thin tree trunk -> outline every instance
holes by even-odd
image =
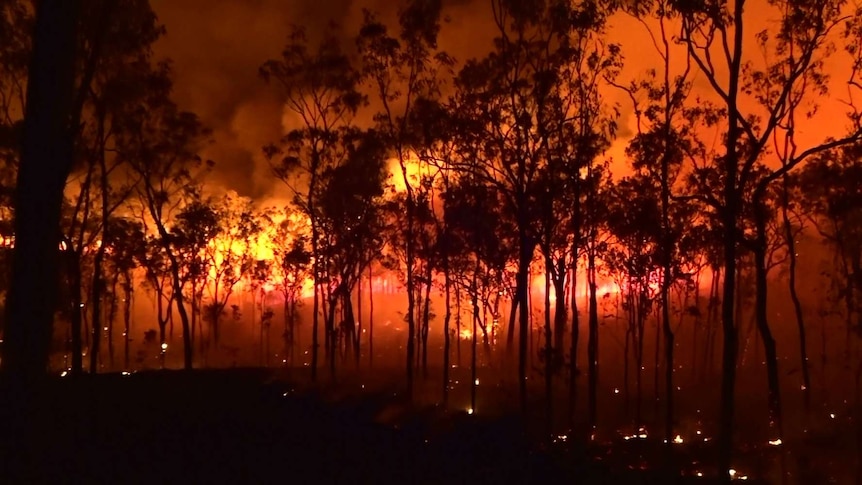
[[[806,330],[801,302],[798,295],[796,282],[797,272],[797,260],[795,236],[789,214],[788,178],[786,174],[783,178],[782,203],[782,216],[789,261],[789,273],[788,286],[794,309],[799,337],[800,364],[803,381],[802,388],[806,415],[810,412],[811,384],[807,353]]]
[[[527,349],[529,334],[529,320],[527,294],[529,282],[528,273],[532,258],[532,249],[529,245],[526,229],[526,218],[521,216],[518,230],[519,234],[519,265],[517,286],[522,289],[520,294],[519,331],[519,354],[518,369],[520,404],[522,415],[526,417],[527,407],[527,360],[528,356]]]
[[[455,287],[456,318],[456,345],[457,343],[456,352],[456,356],[458,368],[462,365],[461,356],[461,306],[460,289],[460,285],[456,284]]]
[[[124,369],[128,371],[130,362],[129,349],[131,326],[132,287],[133,283],[131,274],[126,273],[124,278],[123,287],[124,293],[123,308],[124,330],[123,334],[124,344]]]
[[[371,266],[369,265],[368,273],[369,281],[369,335],[368,342],[369,364],[369,369],[373,368],[373,359],[374,355],[373,344],[373,332],[374,328],[373,311],[374,308],[373,303],[373,275]]]
[[[191,370],[193,367],[193,352],[190,333],[190,324],[184,301],[184,297],[182,293],[182,281],[179,272],[179,263],[176,257],[171,251],[170,244],[164,227],[160,225],[159,229],[169,258],[173,280],[173,288],[174,296],[181,321],[183,341],[183,354],[184,370]]]
[[[779,439],[783,439],[783,425],[781,405],[779,373],[776,343],[774,339],[768,322],[767,301],[768,286],[766,260],[766,247],[767,243],[766,228],[766,216],[763,201],[755,196],[756,243],[755,248],[756,295],[755,308],[757,328],[763,343],[767,368],[769,412],[769,427],[775,426]]]
[[[572,314],[571,329],[569,391],[569,413],[570,425],[573,426],[577,403],[578,362],[579,320],[577,297],[577,246],[573,247],[573,267],[571,271],[571,289],[570,287],[571,301],[570,305]]]
[[[665,419],[665,439],[669,446],[673,443],[674,399],[674,383],[673,379],[674,365],[674,341],[675,337],[671,327],[670,321],[669,298],[671,271],[669,258],[665,264],[664,268],[661,317],[665,341],[665,388],[666,392],[665,401],[666,410]]]
[[[588,252],[588,276],[589,298],[589,324],[588,347],[588,416],[591,433],[595,432],[597,424],[597,419],[598,363],[599,338],[598,333],[598,306],[597,299],[595,231],[593,231]]]
[[[311,379],[312,383],[316,383],[317,379],[318,354],[319,344],[319,326],[320,296],[319,285],[316,274],[317,272],[317,263],[313,264],[315,274],[313,288],[313,303],[312,326],[311,362]]]
[[[426,282],[425,294],[423,306],[422,327],[421,335],[422,343],[422,370],[424,379],[428,379],[428,341],[430,325],[430,307],[431,301],[430,296],[432,285],[432,280],[431,265],[428,263],[428,270],[425,275],[427,279]]]
[[[478,259],[474,272],[472,286],[472,323],[471,346],[471,381],[470,385],[471,392],[470,396],[471,400],[470,412],[475,412],[476,408],[477,374],[477,326],[479,319],[478,295],[477,280],[477,274],[479,270]]]
[[[553,332],[551,328],[551,263],[548,262],[549,258],[545,257],[545,323],[544,327],[545,341],[544,355],[545,365],[545,415],[547,431],[550,435],[553,419],[553,411],[554,369],[553,365],[554,345]]]
[[[554,360],[555,368],[560,368],[565,354],[565,343],[566,321],[566,297],[565,282],[567,273],[565,264],[565,260],[561,258],[558,262],[553,282],[555,299],[554,322],[553,332],[554,334]]]
[[[107,339],[109,358],[109,365],[112,371],[114,369],[114,362],[115,352],[113,334],[114,321],[115,321],[118,308],[117,295],[117,287],[119,278],[119,274],[115,273],[112,281],[110,293],[111,297],[109,305],[107,323],[106,321],[107,331]]]
[[[550,258],[546,257],[545,262],[544,306],[544,329],[545,339],[544,344],[545,376],[545,384],[546,404],[545,408],[546,426],[546,432],[550,434],[553,420],[552,416],[553,406],[552,400],[553,388],[553,365],[552,361],[553,349],[553,343],[551,313],[550,291],[551,287],[551,270],[549,260]]]
[[[361,357],[361,337],[363,329],[362,326],[362,297],[361,270],[360,272],[357,285],[357,325],[356,336],[354,340],[354,344],[355,362],[357,370],[359,369]]]
[[[69,249],[69,253],[70,290],[72,294],[71,329],[72,358],[71,375],[76,376],[81,375],[83,371],[83,343],[82,338],[83,316],[83,304],[81,295],[82,287],[80,268],[80,257],[75,250]]]
[[[448,409],[449,387],[450,364],[451,346],[450,330],[451,312],[451,276],[449,272],[449,264],[447,254],[444,250],[443,265],[444,275],[445,297],[444,334],[443,371],[443,408]]]
[[[520,285],[521,278],[519,272],[516,276],[516,286],[510,306],[509,321],[507,333],[506,351],[510,356],[514,349],[514,339],[516,332],[516,321],[518,313],[518,305],[522,299],[521,294],[523,290]]]

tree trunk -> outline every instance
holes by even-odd
[[[448,260],[444,251],[443,266],[444,274],[445,296],[444,334],[443,371],[443,393],[442,397],[444,410],[448,408],[449,388],[450,362],[451,348],[450,328],[451,314],[451,279],[449,271],[449,265]]]
[[[786,174],[783,178],[782,203],[782,215],[789,260],[789,275],[788,284],[790,296],[793,304],[799,337],[800,363],[803,381],[802,388],[806,415],[810,411],[810,404],[811,390],[810,373],[808,364],[806,331],[802,307],[797,291],[796,278],[797,258],[795,237],[789,214],[788,178]]]
[[[373,345],[373,331],[374,327],[373,312],[374,307],[373,304],[373,275],[371,266],[369,265],[368,273],[369,279],[369,335],[368,342],[369,364],[369,369],[373,368],[373,358],[374,354]]]
[[[665,341],[665,388],[666,392],[665,401],[666,410],[665,419],[665,439],[669,446],[673,443],[674,397],[674,383],[673,379],[674,365],[674,334],[671,328],[670,320],[669,299],[671,271],[669,259],[666,259],[664,267],[664,274],[662,284],[662,307],[661,311],[662,325]]]
[[[406,260],[406,288],[408,299],[408,306],[407,310],[408,320],[407,350],[406,363],[407,387],[407,398],[412,401],[413,397],[416,330],[415,311],[415,282],[413,273],[415,264],[414,243],[414,195],[407,172],[407,168],[403,154],[399,152],[399,159],[402,176],[406,191],[406,227],[405,234],[406,242],[405,246]]]
[[[422,371],[424,380],[428,378],[428,341],[430,326],[430,307],[431,301],[430,296],[432,285],[432,280],[431,265],[428,263],[428,270],[426,274],[426,280],[424,301],[423,305],[422,326],[421,336],[422,344]]]
[[[114,360],[115,354],[113,334],[114,321],[115,321],[118,308],[117,295],[117,288],[119,275],[115,273],[111,285],[110,297],[107,321],[106,322],[107,333],[106,338],[108,346],[109,360],[109,365],[112,371],[114,369]]]
[[[21,158],[16,184],[14,229],[16,244],[12,255],[11,286],[7,297],[2,366],[3,373],[22,385],[43,377],[48,370],[54,315],[58,301],[60,257],[58,246],[60,239],[60,218],[65,183],[73,162],[73,131],[72,121],[74,105],[76,31],[80,2],[71,0],[44,0],[38,3],[27,91]]]
[[[571,276],[570,303],[572,315],[571,326],[571,338],[569,364],[570,364],[569,385],[569,412],[568,412],[570,423],[573,427],[577,403],[578,360],[579,320],[577,297],[577,247],[573,247],[573,266],[571,272]]]
[[[91,294],[92,303],[91,322],[93,344],[90,353],[90,374],[96,374],[98,369],[98,356],[102,339],[101,306],[102,298],[105,293],[105,285],[102,267],[105,255],[106,247],[110,238],[108,219],[108,174],[103,145],[99,151],[101,207],[102,239],[94,259],[94,264]],[[98,137],[102,145],[104,144],[104,133],[105,117],[104,110],[99,106],[98,111]]]
[[[317,265],[315,262],[313,265],[315,273],[313,285],[313,304],[312,327],[311,363],[311,379],[312,383],[316,383],[317,379],[317,371],[319,340],[319,323],[320,299],[319,284],[317,281]]]
[[[735,321],[735,292],[737,272],[736,263],[736,239],[737,223],[735,207],[735,195],[726,198],[730,203],[725,209],[725,232],[723,240],[724,258],[724,274],[723,295],[721,305],[721,320],[723,333],[722,369],[718,448],[718,464],[719,476],[723,482],[729,483],[730,476],[728,471],[731,467],[731,461],[733,446],[733,428],[735,400],[736,369],[738,356],[738,333]]]
[[[519,331],[519,354],[518,369],[520,404],[522,415],[526,416],[527,408],[527,346],[529,337],[529,302],[527,301],[528,277],[529,268],[532,260],[532,248],[529,243],[526,231],[526,217],[521,217],[518,224],[519,242],[519,261],[517,286],[521,289],[520,293]]]
[[[324,309],[324,314],[326,319],[325,330],[329,347],[327,356],[330,370],[330,376],[333,382],[336,380],[336,361],[338,338],[334,323],[337,304],[336,296],[333,295],[331,291],[327,291],[327,299],[324,304],[329,307]]]
[[[476,408],[477,374],[477,327],[480,316],[479,315],[478,299],[477,276],[479,269],[478,259],[474,273],[472,285],[472,321],[471,344],[471,379],[470,386],[471,392],[470,397],[471,401],[470,412],[475,412]]]
[[[123,334],[124,344],[124,369],[128,371],[130,366],[129,355],[130,332],[131,320],[132,289],[133,287],[132,276],[126,273],[124,277],[123,287],[124,293],[123,308],[124,330]]]
[[[553,344],[550,295],[551,283],[551,264],[546,256],[545,263],[544,306],[544,333],[545,337],[543,353],[545,364],[545,384],[546,404],[545,408],[546,428],[546,432],[550,434],[552,426],[552,417],[553,405],[552,401],[553,387]]]
[[[179,263],[174,255],[171,251],[170,245],[167,241],[167,234],[163,227],[160,229],[170,263],[173,280],[173,287],[174,297],[181,320],[183,341],[183,354],[184,370],[191,370],[193,367],[193,351],[190,332],[190,323],[188,315],[185,308],[184,297],[182,293],[182,282],[179,270]]]
[[[83,316],[83,304],[81,295],[82,289],[82,278],[80,266],[80,257],[76,250],[69,249],[67,254],[69,255],[67,260],[69,264],[70,288],[72,300],[71,319],[71,333],[72,355],[71,375],[76,376],[81,375],[83,371],[83,343],[82,338]]]
[[[553,354],[555,367],[557,369],[561,368],[565,353],[565,343],[566,322],[567,318],[566,311],[566,297],[565,282],[567,273],[565,264],[565,260],[561,258],[558,262],[555,274],[553,280],[555,300],[554,321],[553,334],[554,332],[554,350]]]
[[[360,269],[357,284],[357,328],[354,343],[355,364],[358,371],[360,366],[361,354],[361,337],[363,329],[362,322],[362,296],[361,271]]]
[[[767,307],[768,289],[766,253],[767,244],[765,207],[763,207],[763,201],[758,198],[756,193],[755,198],[755,215],[756,237],[754,256],[755,260],[756,284],[756,299],[755,303],[756,323],[764,347],[767,369],[768,387],[769,425],[777,429],[778,439],[783,439],[783,429],[778,362],[776,344],[769,326]]]
[[[595,231],[593,231],[588,252],[588,276],[589,298],[589,318],[588,353],[588,416],[591,433],[595,432],[597,424],[598,360],[599,341],[598,330],[598,308],[597,297]]]
[[[506,351],[510,356],[513,351],[514,347],[514,339],[516,332],[516,321],[518,313],[518,306],[523,297],[521,295],[524,290],[520,285],[521,278],[520,271],[516,275],[516,282],[514,294],[510,306],[509,321],[507,333]]]
[[[456,321],[456,356],[457,366],[460,367],[462,363],[461,358],[461,306],[460,289],[460,285],[456,284],[455,287]]]

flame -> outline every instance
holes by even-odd
[[[396,192],[401,193],[406,191],[406,186],[400,163],[397,158],[393,158],[388,161],[390,179]],[[423,171],[423,165],[416,157],[409,156],[404,163],[407,176],[411,184],[411,186],[419,182],[420,176],[425,174]]]

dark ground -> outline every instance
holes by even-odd
[[[568,444],[547,446],[529,443],[523,432],[524,426],[517,418],[469,416],[462,411],[445,413],[436,407],[413,410],[391,392],[367,393],[333,399],[313,392],[294,392],[287,380],[261,370],[226,370],[142,372],[130,375],[110,374],[77,379],[53,377],[38,391],[40,406],[30,406],[33,426],[15,408],[6,391],[3,400],[5,420],[0,447],[4,483],[346,483],[577,483],[589,484],[662,483],[709,483],[704,479],[671,479],[666,475],[615,465]]]

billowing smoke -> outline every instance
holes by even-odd
[[[303,25],[311,39],[319,36],[330,24],[338,25],[346,46],[350,46],[362,20],[362,8],[369,8],[393,26],[400,2],[385,0],[246,0],[239,2],[232,0],[152,0],[152,5],[168,33],[156,46],[158,56],[172,58],[175,74],[175,98],[184,109],[196,112],[213,131],[213,142],[203,155],[217,163],[211,178],[212,184],[258,200],[282,201],[287,195],[280,183],[274,178],[261,150],[264,144],[277,140],[283,132],[283,109],[277,90],[265,84],[258,76],[258,69],[264,61],[279,57],[291,25]],[[480,56],[490,49],[494,26],[489,2],[481,0],[452,0],[445,2],[447,20],[441,33],[440,46],[460,60]]]

